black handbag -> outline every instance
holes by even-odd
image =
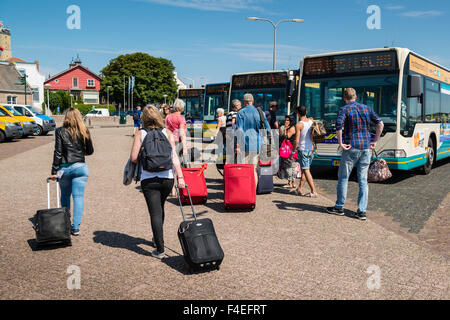
[[[34,229],[36,233],[36,242],[39,247],[49,245],[61,244],[62,245],[71,245],[71,228],[70,213],[67,207],[60,208],[59,187],[59,181],[56,182],[57,198],[57,208],[50,208],[50,178],[47,178],[48,209],[38,210],[32,220]]]

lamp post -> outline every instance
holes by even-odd
[[[47,112],[50,111],[50,105],[49,94],[49,90],[51,86],[50,84],[47,84],[43,86],[47,89],[47,99],[46,110],[44,112],[45,115],[47,115]]]
[[[251,21],[265,21],[271,23],[274,29],[274,37],[273,56],[273,70],[276,70],[276,30],[279,24],[283,22],[289,22],[302,23],[305,21],[302,19],[287,19],[278,21],[276,24],[270,20],[269,19],[253,17],[246,17],[246,20]]]
[[[70,94],[71,102],[71,108],[73,108],[72,102],[73,96],[73,94]]]
[[[107,99],[108,111],[109,109],[109,90],[111,87],[112,86],[107,86]]]
[[[166,104],[166,99],[168,95],[166,94],[163,95],[164,99],[164,104]]]

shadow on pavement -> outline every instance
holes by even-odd
[[[150,252],[139,247],[139,245],[144,244],[156,248],[153,242],[144,239],[131,236],[122,233],[105,231],[95,231],[93,241],[110,247],[127,249],[136,253],[141,254],[147,256],[151,256],[151,252]]]
[[[279,200],[275,200],[273,201],[279,210],[286,210],[293,211],[291,210],[302,211],[308,211],[317,212],[330,215],[334,214],[330,214],[326,211],[326,207],[308,204],[300,203],[290,203],[283,201]],[[344,216],[349,218],[358,219],[354,216],[354,212],[346,209],[344,209]]]
[[[30,247],[32,251],[37,251],[54,250],[73,246],[70,244],[63,244],[65,243],[57,244],[53,244],[49,245],[41,246],[38,245],[36,239],[30,239],[26,241]]]

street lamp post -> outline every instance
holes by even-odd
[[[73,96],[73,94],[70,94],[71,100],[71,108],[73,108],[72,102]]]
[[[164,99],[164,104],[166,104],[166,99],[168,95],[166,94],[163,95]]]
[[[109,109],[109,90],[111,87],[112,86],[107,86],[107,99],[108,111]]]
[[[269,19],[253,17],[247,17],[246,20],[251,21],[265,21],[271,23],[274,29],[274,37],[273,56],[273,70],[276,70],[276,30],[279,24],[283,22],[289,22],[302,23],[305,21],[302,19],[287,19],[278,21],[276,24],[270,20]]]
[[[49,94],[49,90],[51,86],[50,84],[47,84],[44,86],[47,90],[47,99],[46,110],[44,112],[45,115],[47,115],[47,112],[50,111],[50,105]]]
[[[192,83],[193,88],[195,88],[195,84],[193,79],[183,76],[182,78],[184,78],[193,82]]]

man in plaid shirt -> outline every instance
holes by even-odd
[[[380,118],[372,109],[365,105],[356,102],[356,91],[352,88],[348,88],[344,90],[344,99],[346,106],[342,107],[339,111],[336,123],[336,132],[339,144],[342,149],[342,154],[338,173],[337,200],[335,206],[327,208],[327,212],[339,215],[344,215],[343,208],[346,200],[348,180],[354,166],[356,165],[357,169],[359,187],[358,204],[358,209],[355,215],[359,220],[366,220],[366,212],[368,200],[368,186],[367,179],[371,156],[371,149],[374,149],[381,135],[384,125]],[[377,123],[376,135],[372,143],[370,132],[370,121]]]

